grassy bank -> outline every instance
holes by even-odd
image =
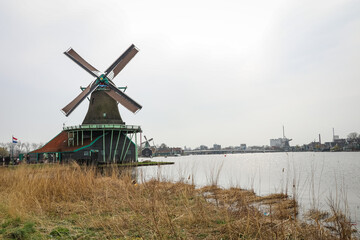
[[[0,168],[0,238],[7,239],[340,239],[351,239],[351,225],[337,213],[326,216],[327,227],[320,220],[321,213],[313,212],[312,224],[301,222],[296,218],[297,208],[296,202],[283,194],[275,194],[263,197],[256,196],[253,192],[237,188],[223,189],[212,186],[197,189],[192,185],[180,182],[173,183],[154,180],[137,185],[126,171],[119,172],[119,168],[114,168],[106,174],[98,174],[95,169],[85,169],[75,165],[45,165],[33,168],[25,165],[14,168]]]

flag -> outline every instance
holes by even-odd
[[[14,137],[12,137],[12,143],[18,143],[17,139],[18,141],[18,139]]]

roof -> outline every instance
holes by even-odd
[[[83,145],[77,146],[68,146],[68,133],[65,131],[63,131],[55,137],[46,144],[43,147],[33,151],[30,153],[41,153],[60,152],[72,152],[78,149],[88,145],[92,143],[90,139],[84,139]]]

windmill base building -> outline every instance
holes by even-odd
[[[64,127],[61,132],[41,148],[29,153],[29,161],[33,163],[36,162],[63,162],[76,161],[80,163],[96,164],[103,163],[120,163],[133,162],[137,161],[138,156],[137,143],[137,134],[142,132],[140,126],[126,125],[121,118],[118,108],[118,102],[134,113],[135,113],[143,107],[137,103],[124,93],[127,88],[118,88],[112,81],[114,78],[136,54],[139,50],[133,44],[102,74],[77,54],[71,47],[65,54],[96,78],[87,88],[83,88],[83,91],[75,99],[62,109],[66,116],[67,116],[86,98],[91,94],[89,101],[89,108],[82,125]]]
[[[136,162],[138,158],[137,141],[137,133],[141,132],[140,126],[128,125],[106,124],[94,124],[92,125],[82,125],[65,127],[59,134],[41,148],[34,151],[29,154],[31,163],[52,162],[63,162],[76,161],[80,163],[94,164],[99,163],[117,163]]]

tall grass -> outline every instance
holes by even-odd
[[[193,185],[182,182],[173,183],[164,181],[152,180],[138,184],[134,180],[131,169],[127,171],[109,167],[101,172],[97,169],[81,167],[75,164],[70,165],[21,166],[14,168],[0,168],[0,226],[7,226],[0,230],[0,236],[6,237],[13,236],[11,231],[5,223],[17,218],[24,222],[35,222],[34,231],[28,234],[37,234],[44,239],[66,236],[70,239],[82,238],[109,239],[119,238],[158,239],[172,238],[177,239],[333,239],[340,238],[329,230],[320,230],[315,226],[293,220],[296,213],[296,202],[283,194],[275,194],[263,197],[256,196],[254,192],[243,190],[239,188],[223,189],[218,188],[215,184],[218,180],[218,171],[214,171],[211,176],[210,186],[198,189]],[[341,238],[352,238],[351,233],[345,230]],[[259,206],[266,206],[269,214],[265,214],[259,210]],[[343,221],[339,217],[336,221]]]

